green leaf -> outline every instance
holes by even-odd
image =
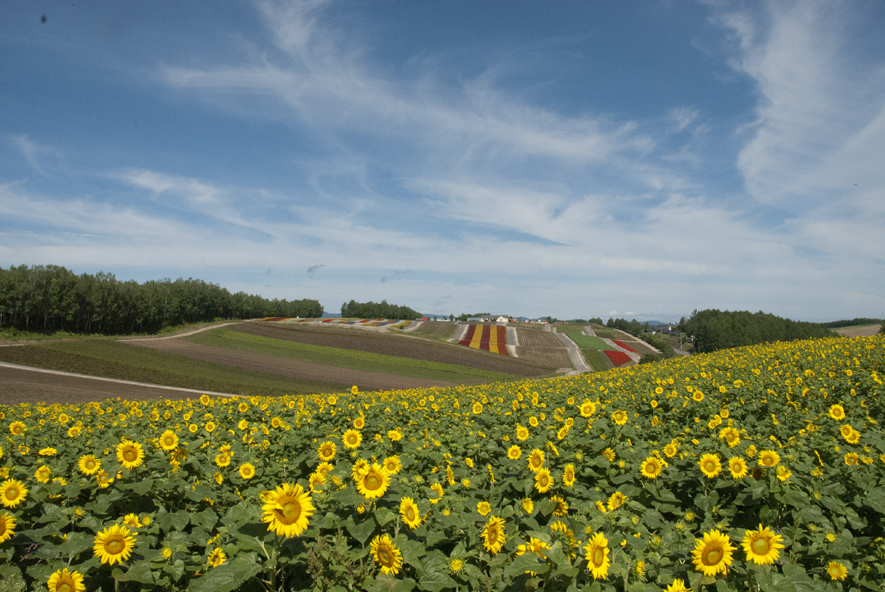
[[[351,519],[345,524],[346,528],[351,535],[362,544],[365,544],[366,542],[375,530],[375,522],[371,518],[369,519],[357,524]]]
[[[57,547],[58,552],[64,555],[75,555],[93,546],[94,539],[95,538],[84,533],[74,532],[73,533],[69,533],[66,541]]]
[[[247,581],[261,572],[262,568],[252,557],[238,556],[229,562],[209,570],[206,574],[191,581],[188,588],[189,592],[232,592],[238,589]]]
[[[155,584],[154,576],[155,571],[149,561],[137,561],[131,565],[125,573],[119,568],[112,570],[112,575],[116,581],[133,581],[145,584]]]
[[[379,508],[373,513],[380,526],[384,526],[396,518],[396,514],[387,508]]]
[[[538,574],[545,573],[549,570],[549,566],[540,560],[535,552],[529,552],[517,557],[509,564],[505,570],[505,577],[514,578],[529,572],[533,572]]]

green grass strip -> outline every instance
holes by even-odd
[[[609,369],[602,357],[601,350],[595,349],[582,349],[581,351],[587,363],[592,367],[594,371],[605,371]]]
[[[611,346],[608,345],[599,338],[585,335],[582,330],[577,328],[573,329],[567,328],[564,331],[561,327],[558,331],[564,333],[578,345],[581,349],[593,349],[600,350],[611,349]]]
[[[216,392],[262,396],[275,396],[329,392],[339,392],[346,389],[339,384],[272,376],[267,374],[194,359],[107,339],[80,339],[82,340],[41,343],[32,345],[0,348],[0,360],[9,363],[87,375]]]
[[[200,333],[184,338],[195,343],[292,359],[330,366],[399,376],[456,382],[480,378],[494,380],[512,380],[518,378],[512,375],[457,365],[316,345],[277,339],[222,329],[217,329]]]

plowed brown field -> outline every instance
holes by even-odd
[[[525,360],[521,360],[441,342],[436,342],[406,335],[389,335],[375,332],[340,329],[330,326],[288,325],[276,325],[269,323],[251,322],[232,326],[231,330],[282,340],[414,359],[452,364],[515,375],[529,377],[548,375],[557,368]]]
[[[366,390],[394,390],[438,386],[443,387],[458,386],[455,383],[389,375],[335,367],[218,347],[202,345],[181,340],[146,340],[132,343],[140,346],[201,360],[254,371],[300,379],[354,385]]]

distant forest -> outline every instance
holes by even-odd
[[[359,303],[353,300],[349,302],[341,305],[341,316],[347,318],[378,319],[416,320],[422,315],[409,307],[399,305],[389,304],[384,299],[379,303],[371,302]]]
[[[227,319],[261,318],[270,316],[307,317],[321,317],[324,309],[317,300],[270,300],[243,292],[232,294],[225,288],[197,279],[153,280],[140,284],[134,280],[118,281],[113,274],[104,272],[78,275],[63,267],[53,265],[28,267],[24,265],[0,270],[0,328],[13,328],[24,331],[114,334],[155,333],[166,327],[187,323]]]
[[[694,338],[694,351],[698,353],[712,352],[720,349],[752,345],[768,342],[783,341],[809,338],[834,337],[833,332],[818,323],[798,322],[761,312],[753,313],[745,311],[721,311],[714,309],[695,311],[688,320],[683,318],[679,324],[679,329]]]

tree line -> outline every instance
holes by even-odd
[[[243,292],[232,294],[225,288],[198,279],[152,280],[141,284],[133,280],[119,282],[112,273],[85,274],[77,275],[64,267],[52,265],[22,266],[0,269],[0,328],[12,328],[25,331],[112,334],[155,333],[166,327],[188,323],[210,321],[217,319],[240,319],[276,316],[317,318],[322,316],[323,308],[317,300],[272,300]]]
[[[359,303],[352,299],[347,303],[343,303],[341,307],[341,316],[345,318],[380,319],[415,320],[421,317],[421,314],[406,306],[402,306],[388,303],[384,299],[380,303],[370,302]]]
[[[830,330],[818,323],[802,322],[794,321],[763,312],[751,313],[747,311],[721,311],[714,309],[694,311],[689,319],[682,318],[678,326],[681,331],[693,337],[694,351],[699,353],[712,352],[720,349],[752,345],[769,342],[814,338],[830,337],[834,335]]]

